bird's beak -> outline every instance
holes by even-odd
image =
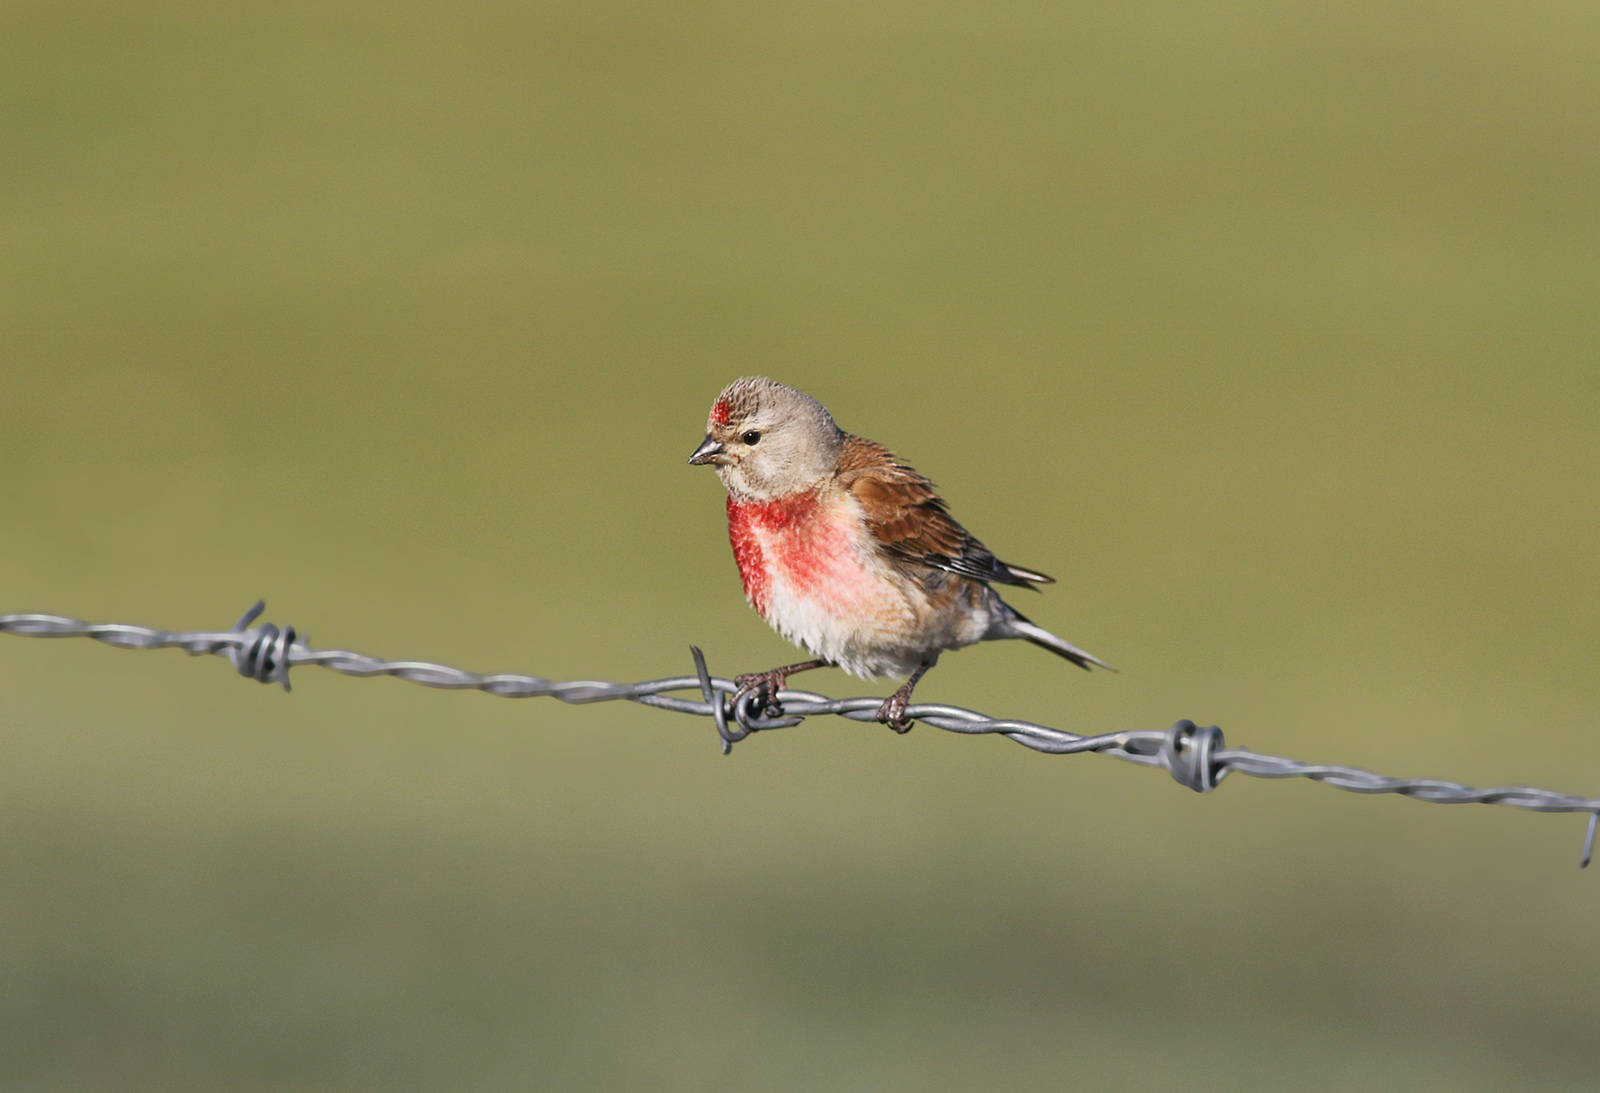
[[[692,465],[700,465],[716,463],[719,457],[725,453],[725,445],[708,434],[702,443],[693,453],[687,462]]]

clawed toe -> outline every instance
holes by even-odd
[[[736,709],[748,693],[757,692],[764,711],[769,716],[779,716],[783,713],[778,698],[779,692],[785,688],[790,675],[818,668],[831,666],[831,662],[817,659],[780,667],[763,672],[738,675],[734,681],[738,689],[733,697]]]
[[[886,725],[898,734],[904,734],[910,731],[914,722],[904,716],[909,702],[906,697],[897,692],[882,704],[876,714],[876,719]]]
[[[744,674],[735,677],[735,683],[739,688],[734,697],[734,704],[736,708],[748,693],[755,692],[764,711],[771,716],[781,715],[781,707],[778,703],[777,696],[787,682],[787,673],[775,671],[758,673]]]
[[[880,706],[875,718],[885,724],[897,733],[902,734],[910,731],[913,721],[906,716],[912,694],[918,682],[934,664],[937,659],[936,655],[918,666],[905,683],[889,698]]]

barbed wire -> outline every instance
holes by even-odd
[[[126,624],[97,624],[67,617],[42,614],[0,614],[0,633],[47,638],[83,637],[125,649],[181,648],[192,655],[224,656],[242,676],[290,690],[289,669],[311,664],[354,677],[391,676],[434,688],[477,691],[509,698],[551,697],[573,705],[622,699],[661,709],[713,718],[723,754],[754,733],[792,727],[813,716],[832,715],[856,721],[875,721],[882,699],[874,697],[835,699],[813,692],[784,689],[769,699],[753,691],[743,693],[733,680],[710,676],[702,651],[690,646],[696,673],[627,685],[600,681],[559,682],[518,674],[482,675],[431,662],[384,660],[345,650],[316,650],[298,639],[296,629],[267,623],[251,626],[266,607],[261,600],[228,631],[173,632]],[[959,734],[999,734],[1036,751],[1061,755],[1095,753],[1166,770],[1178,783],[1200,793],[1210,792],[1233,771],[1259,779],[1304,778],[1358,794],[1395,794],[1437,804],[1495,804],[1540,812],[1589,814],[1580,867],[1590,864],[1600,812],[1600,800],[1529,787],[1477,788],[1445,780],[1395,778],[1347,767],[1307,763],[1225,746],[1222,730],[1181,719],[1168,730],[1131,730],[1089,736],[1022,720],[993,718],[973,710],[943,704],[921,703],[908,706],[905,718]],[[674,696],[675,691],[698,691],[699,700]]]

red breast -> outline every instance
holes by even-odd
[[[747,599],[763,618],[767,618],[770,584],[775,566],[781,567],[786,578],[801,586],[809,586],[830,559],[824,544],[816,541],[821,505],[816,491],[805,492],[767,502],[742,502],[729,495],[727,505],[730,538]]]

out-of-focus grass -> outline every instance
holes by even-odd
[[[1026,611],[1124,670],[1086,677],[1029,648],[984,647],[945,658],[926,697],[1088,730],[1212,720],[1257,749],[1388,771],[1596,792],[1600,399],[1596,313],[1600,15],[1588,4],[1215,5],[203,4],[11,4],[0,22],[0,606],[185,628],[226,625],[258,595],[317,644],[563,678],[632,679],[685,671],[690,640],[726,675],[791,655],[740,601],[712,478],[682,464],[722,383],[755,371],[798,385],[939,480],[959,516],[1001,554],[1062,579]],[[706,724],[641,709],[516,703],[303,673],[289,697],[174,655],[7,639],[0,647],[0,1080],[7,1089],[1291,1089],[1591,1089],[1597,1078],[1593,877],[1575,871],[1580,820],[1448,809],[1240,779],[1202,800],[1155,774],[1094,758],[1048,759],[1000,741],[824,724],[753,740],[722,761]]]

